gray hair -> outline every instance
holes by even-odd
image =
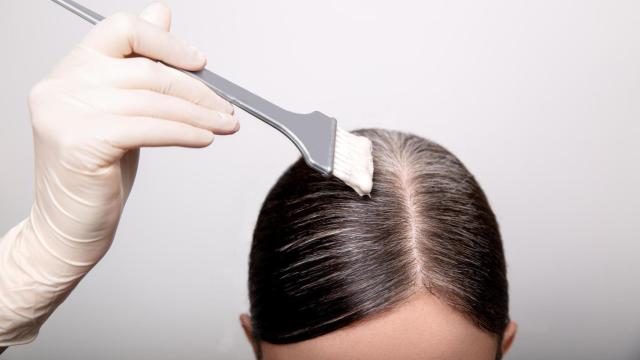
[[[325,178],[311,170],[301,160],[292,165],[272,188],[263,205],[256,225],[250,257],[249,288],[254,335],[258,339],[273,343],[291,343],[316,337],[341,328],[371,315],[390,309],[418,291],[425,289],[448,303],[484,330],[500,338],[508,322],[508,289],[502,244],[498,224],[482,190],[472,175],[458,159],[440,145],[415,135],[380,129],[367,129],[354,132],[373,141],[374,169],[373,189],[370,198],[362,198],[337,179]]]

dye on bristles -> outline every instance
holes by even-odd
[[[373,170],[372,142],[365,137],[352,134],[347,131],[337,128],[336,135],[333,169],[333,175],[341,180],[356,191],[361,196],[370,195],[372,187]]]

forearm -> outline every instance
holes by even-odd
[[[29,218],[16,226],[5,235],[0,243],[0,346],[7,346],[27,343],[33,341],[37,335],[40,327],[55,309],[69,294],[83,275],[89,270],[91,266],[78,266],[65,263],[63,259],[57,258],[45,241],[39,239]]]

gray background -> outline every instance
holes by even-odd
[[[640,359],[640,210],[640,149],[640,1],[505,0],[423,1],[219,1],[173,0],[174,32],[202,48],[209,58],[209,68],[294,111],[305,112],[317,109],[337,117],[342,128],[379,127],[407,130],[438,141],[458,155],[477,177],[488,194],[502,227],[510,273],[512,316],[521,326],[509,359]],[[7,350],[5,359],[238,359],[252,356],[236,319],[247,307],[245,283],[251,233],[262,198],[279,175],[298,155],[294,147],[276,131],[242,113],[242,131],[234,137],[220,137],[207,150],[144,149],[138,177],[112,250],[47,322],[35,343]],[[32,145],[26,97],[31,86],[90,29],[88,25],[47,1],[0,1],[1,44],[0,199],[0,233],[27,216],[33,197]],[[85,4],[106,15],[117,10],[139,11],[146,1],[84,0]]]

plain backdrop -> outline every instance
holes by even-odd
[[[636,1],[505,0],[417,1],[327,0],[323,1],[167,0],[174,11],[174,32],[201,48],[208,55],[210,69],[293,111],[320,110],[337,118],[342,128],[379,127],[408,131],[436,140],[459,156],[483,186],[500,221],[507,256],[511,295],[511,315],[521,326],[509,359],[640,359],[640,107],[640,3]],[[241,132],[232,137],[219,137],[207,150],[143,149],[138,175],[112,249],[45,324],[35,343],[8,349],[2,359],[250,359],[252,354],[239,325],[238,315],[248,308],[246,285],[247,261],[252,231],[261,202],[281,172],[299,156],[295,147],[276,131],[243,112]],[[0,107],[0,234],[27,216],[33,199],[33,151],[26,98],[29,90],[91,28],[88,24],[47,0],[0,1]],[[137,12],[147,3],[143,0],[82,0],[85,5],[105,15],[122,10]]]

